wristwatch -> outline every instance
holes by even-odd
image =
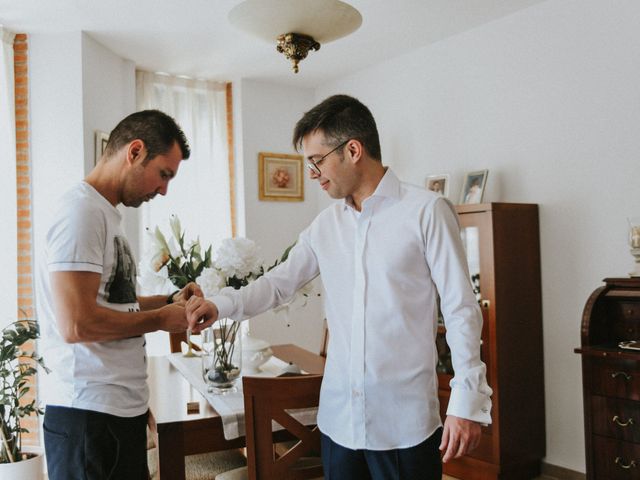
[[[178,292],[179,294],[180,290],[176,290],[169,295],[167,296],[166,301],[167,304],[171,304],[174,303],[174,297]]]

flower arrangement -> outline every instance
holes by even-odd
[[[147,293],[168,293],[173,288],[183,288],[188,282],[197,282],[206,296],[214,295],[221,289],[228,286],[237,289],[247,285],[286,260],[293,245],[289,246],[280,258],[266,269],[258,245],[254,241],[244,238],[228,238],[223,240],[213,259],[211,245],[206,250],[203,257],[199,238],[185,245],[185,233],[182,229],[179,218],[172,214],[169,222],[174,237],[168,240],[157,225],[151,236],[151,247],[140,262],[140,284]]]
[[[212,246],[207,248],[203,257],[200,239],[185,244],[185,233],[182,229],[179,218],[172,214],[169,222],[173,237],[168,240],[157,225],[151,236],[151,247],[140,262],[140,273],[139,282],[145,294],[167,294],[176,288],[181,288],[190,282],[197,282],[207,297],[217,294],[224,286],[239,289],[260,277],[286,260],[293,245],[289,246],[280,257],[266,268],[258,246],[254,241],[244,238],[228,238],[223,241],[212,259]],[[288,310],[291,305],[304,306],[310,291],[308,285],[301,289],[288,304],[278,307],[274,311]],[[227,338],[233,338],[235,332],[230,332]]]
[[[48,373],[42,358],[34,351],[25,349],[26,345],[39,337],[39,330],[37,322],[33,320],[20,320],[10,324],[2,330],[2,336],[0,343],[0,463],[12,463],[26,459],[21,450],[21,434],[29,431],[21,426],[21,419],[33,414],[42,414],[43,412],[36,404],[36,400],[20,404],[21,400],[30,389],[28,385],[28,379],[37,373],[38,364]]]

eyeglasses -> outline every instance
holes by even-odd
[[[320,172],[319,164],[328,156],[344,146],[348,143],[350,139],[348,139],[337,146],[319,159],[318,160],[314,160],[310,158],[308,159],[308,163],[306,163],[307,168],[312,172],[317,175],[321,175],[321,170]]]

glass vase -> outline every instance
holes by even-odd
[[[236,391],[235,382],[240,376],[242,364],[242,346],[240,330],[240,322],[225,318],[217,321],[211,326],[201,332],[202,338],[202,373],[209,392],[220,394]]]

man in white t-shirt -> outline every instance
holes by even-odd
[[[183,332],[188,327],[183,303],[193,294],[202,295],[196,284],[191,284],[169,296],[138,297],[136,293],[136,264],[121,226],[121,214],[115,207],[120,204],[134,208],[158,194],[166,195],[169,182],[177,173],[181,160],[189,158],[190,150],[183,132],[171,117],[157,110],[136,112],[122,120],[111,133],[104,155],[86,178],[66,193],[47,233],[46,262],[38,279],[38,307],[42,330],[43,353],[52,369],[56,387],[44,393],[46,403],[44,434],[49,480],[118,478],[116,479],[147,479],[146,446],[146,429],[148,410],[148,396],[144,334],[153,331]]]

